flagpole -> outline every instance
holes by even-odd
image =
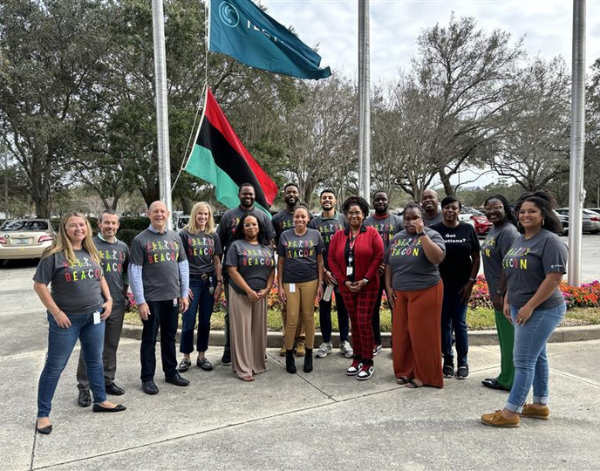
[[[582,210],[585,197],[585,192],[583,184],[584,139],[585,125],[585,52],[586,4],[585,0],[574,0],[573,5],[572,71],[571,135],[570,154],[569,205],[569,249],[568,272],[568,283],[573,286],[579,286],[581,275]]]
[[[163,3],[162,0],[152,0],[153,36],[155,68],[155,78],[156,100],[158,157],[158,165],[160,200],[164,202],[169,212],[172,212],[171,186],[169,140],[168,117],[168,107],[166,61]],[[169,229],[172,229],[172,219],[168,218],[167,224]]]
[[[369,9],[369,0],[359,0],[359,43],[358,47],[359,85],[359,194],[368,201],[370,201],[370,42]]]

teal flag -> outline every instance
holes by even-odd
[[[330,68],[320,68],[321,57],[312,49],[302,42],[291,32],[265,13],[249,0],[211,0],[210,25],[210,39],[209,46],[210,50],[228,55],[249,66],[274,72],[307,79],[320,79],[329,77],[331,73]]]

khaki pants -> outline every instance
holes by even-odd
[[[295,292],[290,294],[290,283],[284,283],[284,288],[287,300],[287,316],[285,326],[285,347],[287,351],[293,349],[294,340],[299,324],[303,324],[306,334],[306,348],[311,349],[314,347],[315,326],[314,313],[315,299],[318,287],[318,280],[314,280],[309,282],[299,283],[295,283]]]

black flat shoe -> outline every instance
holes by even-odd
[[[93,407],[93,412],[118,412],[125,411],[126,407],[120,404],[117,405],[113,408],[106,408],[98,404],[94,404]]]
[[[118,396],[123,395],[126,391],[118,386],[113,382],[114,383],[107,384],[105,387],[106,393],[111,395]]]
[[[158,394],[159,390],[157,386],[154,381],[150,380],[151,381],[146,381],[142,382],[142,388],[145,393],[149,395],[154,395]]]
[[[78,400],[77,402],[80,407],[89,407],[92,403],[91,394],[90,396],[90,391],[85,389],[80,389],[82,390],[79,390]]]
[[[210,371],[213,370],[213,367],[210,361],[205,357],[201,359],[197,359],[197,366],[206,371]]]
[[[165,382],[173,384],[177,386],[188,386],[190,381],[182,377],[177,373],[174,376],[170,377],[165,377]]]
[[[190,360],[182,359],[180,363],[177,368],[178,371],[183,372],[187,371],[191,365],[191,361]]]
[[[507,388],[498,383],[498,381],[494,378],[489,378],[482,381],[481,381],[484,386],[488,388],[497,390],[510,391],[510,388]]]
[[[42,428],[37,428],[37,425],[36,427],[36,431],[41,434],[48,435],[52,432],[52,426],[51,424],[47,426]]]

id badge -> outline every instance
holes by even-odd
[[[353,273],[353,267],[349,266],[348,266],[346,270],[346,276],[351,276]]]
[[[179,306],[178,305],[178,299],[176,298],[174,298],[173,303],[173,307]]]
[[[290,283],[289,286],[289,291],[290,293],[294,293],[296,292],[296,288],[295,283]]]
[[[100,311],[95,311],[93,314],[93,320],[94,324],[100,324],[101,320],[100,313]]]

